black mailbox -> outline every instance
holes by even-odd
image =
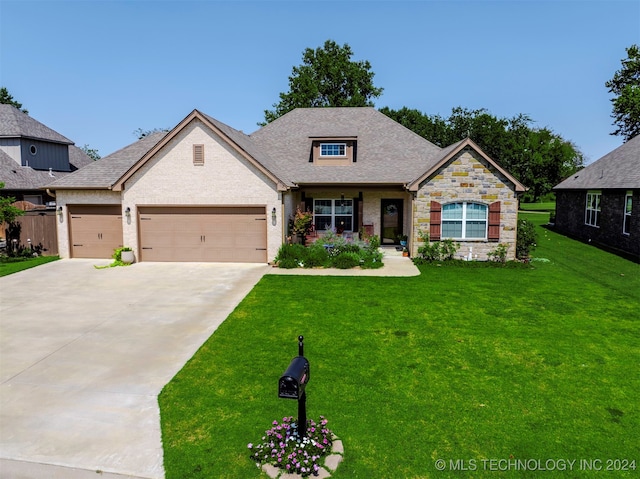
[[[285,372],[280,378],[279,383],[279,398],[287,398],[299,400],[302,396],[304,392],[306,383],[308,382],[310,373],[308,360],[302,356],[298,356],[293,358],[289,366]]]

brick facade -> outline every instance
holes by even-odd
[[[624,253],[637,261],[640,261],[640,189],[633,190],[632,201],[633,207],[629,227],[629,234],[623,234],[623,228],[626,192],[630,190],[618,189],[606,189],[602,190],[556,190],[556,213],[555,228],[560,232],[589,243]],[[601,191],[601,207],[599,227],[585,224],[586,198],[587,191]]]

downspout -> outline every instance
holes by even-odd
[[[53,197],[54,198],[56,198],[56,194],[48,188],[45,189],[45,190],[47,194]]]

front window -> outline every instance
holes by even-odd
[[[488,207],[482,204],[462,202],[460,203],[452,203],[444,205],[442,209],[442,238],[467,239],[485,239],[487,236],[487,217]]]
[[[599,227],[600,214],[601,208],[601,192],[591,191],[587,193],[586,207],[585,220],[585,224],[592,226]]]
[[[342,157],[346,156],[346,143],[321,143],[320,148],[320,157],[327,157],[338,156]]]
[[[353,199],[314,199],[314,224],[316,231],[321,231],[329,229],[334,229],[338,232],[349,231],[353,230]]]
[[[627,191],[625,198],[625,207],[624,216],[623,233],[629,236],[630,232],[630,225],[632,210],[632,191]]]

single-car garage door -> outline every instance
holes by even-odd
[[[140,242],[141,261],[210,262],[248,262],[267,263],[267,239],[266,208],[262,206],[231,207],[227,206],[212,206],[210,207],[138,207]]]
[[[111,258],[115,249],[122,246],[123,234],[121,205],[68,205],[70,228],[71,258]]]

